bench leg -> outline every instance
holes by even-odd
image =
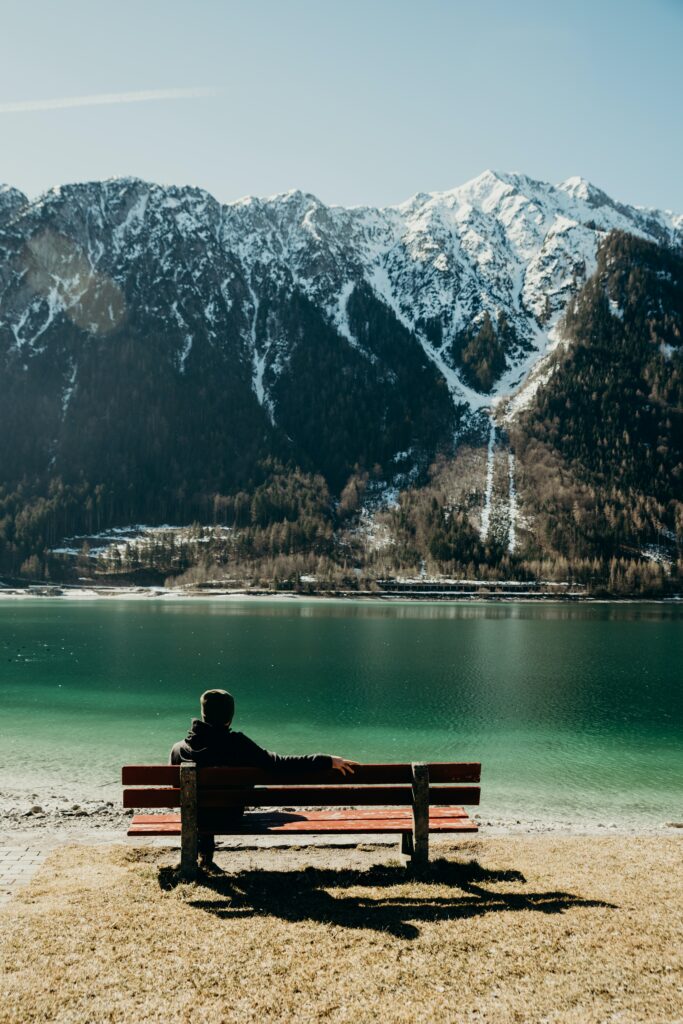
[[[196,879],[198,871],[198,837],[197,774],[196,764],[187,762],[181,765],[180,770],[181,839],[181,855],[180,874],[184,881],[192,881]]]
[[[413,815],[412,854],[410,863],[411,867],[418,870],[426,866],[429,860],[429,774],[427,765],[420,763],[413,763],[412,767]]]
[[[417,841],[413,840],[413,851],[410,863],[413,868],[418,869],[426,867],[429,862],[429,851],[428,832],[422,838]]]
[[[399,848],[400,854],[406,868],[414,872],[418,872],[426,866],[429,860],[428,847],[425,849],[424,844],[416,849],[414,841],[413,833],[412,832],[402,833]]]
[[[181,856],[180,873],[182,878],[187,881],[195,881],[198,873],[198,865],[197,861],[198,855],[197,835],[183,829],[181,840]]]
[[[407,862],[411,862],[414,851],[413,838],[411,831],[402,833],[399,847],[400,853],[402,857],[407,859]]]

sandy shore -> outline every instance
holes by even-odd
[[[248,1022],[307,1022],[407,1024],[442,1022],[507,1024],[673,1024],[682,1019],[683,847],[679,837],[581,838],[539,836],[435,841],[430,871],[418,879],[408,876],[392,851],[367,841],[356,848],[240,849],[217,854],[221,870],[190,885],[177,884],[177,851],[139,846],[62,847],[51,854],[31,882],[0,911],[0,1023],[5,1024],[79,1024],[200,1020],[205,1024]]]

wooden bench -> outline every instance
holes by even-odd
[[[459,804],[479,805],[480,763],[361,764],[356,767],[352,775],[343,776],[338,772],[297,772],[282,776],[251,768],[199,768],[192,762],[177,766],[125,766],[122,770],[124,808],[181,808],[179,813],[135,814],[128,832],[129,836],[181,836],[181,874],[188,879],[196,877],[199,833],[219,835],[309,835],[399,833],[401,853],[416,867],[429,861],[429,833],[473,833],[479,829]],[[238,822],[228,820],[231,807],[270,808],[266,811],[247,811]]]

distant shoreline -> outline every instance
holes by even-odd
[[[469,594],[450,592],[426,592],[422,594],[402,593],[380,593],[369,591],[339,591],[306,593],[287,591],[270,591],[261,588],[213,590],[174,589],[150,586],[136,586],[114,587],[107,586],[79,587],[47,584],[28,588],[0,587],[0,601],[55,600],[104,600],[177,601],[187,599],[217,601],[275,601],[366,602],[390,604],[488,604],[492,603],[507,604],[627,604],[631,603],[676,605],[683,604],[683,595],[662,598],[644,597],[636,595],[600,597],[577,593],[558,594],[554,593],[523,594],[517,595],[513,593]]]

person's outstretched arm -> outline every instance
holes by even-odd
[[[351,774],[358,763],[338,756],[320,754],[306,755],[282,755],[266,750],[242,733],[233,733],[233,740],[239,747],[239,763],[245,766],[256,767],[266,770],[284,774],[295,770],[306,770],[312,773],[319,771],[335,770],[344,775]]]

